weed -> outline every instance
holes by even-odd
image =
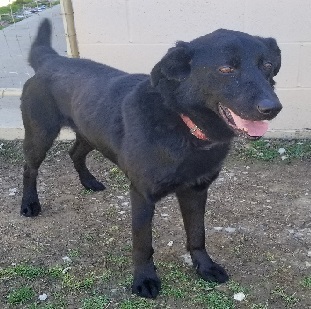
[[[82,188],[81,195],[89,195],[95,192],[93,190],[84,188],[83,190]]]
[[[287,140],[275,139],[271,140],[261,139],[260,140],[251,142],[245,144],[236,142],[234,150],[236,154],[243,159],[255,159],[263,161],[269,161],[282,160],[282,158],[287,161],[294,159],[304,159],[311,158],[311,142],[308,140]],[[283,147],[285,152],[281,155],[278,151]]]
[[[302,282],[302,284],[304,287],[311,288],[311,276],[304,278]]]
[[[134,297],[131,299],[129,299],[124,301],[119,304],[119,309],[148,309],[155,308],[155,305],[153,301]]]
[[[270,293],[273,295],[279,296],[279,297],[284,300],[287,305],[293,305],[299,302],[299,299],[294,296],[296,294],[289,295],[280,287],[278,287]]]
[[[0,270],[0,278],[6,278],[21,277],[25,278],[32,279],[36,278],[45,274],[45,270],[41,267],[38,267],[29,265],[21,264],[22,265],[18,265],[1,269]]]
[[[249,289],[242,286],[238,283],[232,280],[230,280],[227,284],[228,287],[230,291],[234,292],[232,293],[236,293],[243,292],[244,294],[248,294],[249,293]]]
[[[14,163],[23,162],[23,155],[22,144],[21,142],[13,141],[0,141],[0,158],[4,161],[6,161],[10,163]]]
[[[9,304],[24,304],[32,299],[35,295],[35,293],[31,287],[25,286],[26,287],[22,287],[11,292],[7,295],[7,299]]]
[[[71,258],[76,258],[80,256],[81,255],[78,249],[69,249],[68,256]]]
[[[103,296],[91,296],[93,297],[85,298],[82,302],[82,309],[103,309],[109,306],[109,299]]]
[[[55,267],[51,267],[47,270],[47,274],[54,278],[61,278],[63,275],[63,268],[59,266],[53,266]]]
[[[127,179],[124,174],[118,167],[114,166],[109,171],[109,172],[108,176],[111,181],[110,184],[112,187],[116,189],[127,190],[129,189],[129,183]]]
[[[84,278],[80,280],[75,276],[68,273],[65,273],[63,277],[63,282],[62,280],[63,287],[68,288],[72,290],[77,290],[90,289],[94,284],[95,279],[94,278],[93,274],[91,274],[91,276]]]

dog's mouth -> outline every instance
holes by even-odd
[[[237,135],[242,136],[249,139],[257,139],[261,137],[265,134],[268,129],[268,122],[267,120],[259,121],[253,121],[244,119],[237,115],[231,110],[230,109],[219,104],[219,112],[220,114],[224,120]]]

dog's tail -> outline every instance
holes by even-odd
[[[38,30],[37,36],[31,47],[29,56],[28,61],[32,68],[36,71],[42,64],[47,57],[52,54],[54,55],[57,54],[55,50],[51,47],[51,24],[50,22],[46,17],[41,23]]]

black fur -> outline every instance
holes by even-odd
[[[59,56],[50,46],[51,27],[48,20],[44,20],[39,29],[38,35],[31,49],[29,60],[36,73],[24,86],[21,107],[25,131],[24,149],[25,157],[24,186],[21,213],[26,216],[37,216],[41,210],[36,188],[36,180],[39,167],[62,127],[69,126],[76,132],[76,142],[69,152],[84,187],[97,191],[106,188],[86,169],[85,158],[95,148],[120,167],[131,181],[131,190],[134,276],[132,292],[144,297],[156,297],[160,289],[160,282],[153,263],[152,232],[151,226],[155,203],[169,193],[175,192],[179,201],[187,235],[187,246],[199,275],[204,279],[221,283],[228,280],[228,276],[223,268],[211,260],[205,249],[204,214],[208,187],[217,177],[227,153],[234,133],[219,113],[219,103],[246,119],[253,120],[273,119],[282,107],[273,90],[273,77],[280,68],[280,51],[274,39],[265,39],[230,30],[219,30],[189,42],[178,42],[153,69],[150,76],[143,74],[128,74],[114,68],[87,60],[71,59]],[[179,115],[187,115],[207,135],[208,141],[201,140],[192,135]],[[224,66],[234,67],[234,73],[225,74],[218,69]]]

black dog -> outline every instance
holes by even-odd
[[[65,58],[58,55],[50,46],[51,30],[49,20],[44,20],[39,29],[38,35],[31,49],[29,60],[36,73],[24,86],[21,107],[25,130],[24,151],[26,160],[23,183],[24,187],[21,212],[24,216],[37,216],[41,209],[36,188],[38,169],[54,140],[65,125],[76,131],[76,141],[69,153],[84,187],[96,191],[105,189],[104,185],[96,180],[86,166],[86,155],[95,148],[120,167],[131,181],[131,189],[134,278],[132,292],[147,298],[158,296],[160,284],[153,261],[152,234],[152,221],[155,203],[170,192],[175,192],[179,201],[187,236],[187,246],[198,274],[205,280],[221,283],[228,280],[228,276],[223,268],[211,260],[205,248],[204,214],[208,187],[218,176],[222,163],[228,152],[230,142],[235,134],[257,139],[267,131],[267,121],[275,117],[282,107],[273,89],[274,84],[273,77],[278,73],[281,62],[280,51],[274,39],[255,37],[244,33],[226,30],[219,30],[189,42],[178,42],[155,66],[150,75],[140,74],[128,74],[111,67],[87,60]]]

